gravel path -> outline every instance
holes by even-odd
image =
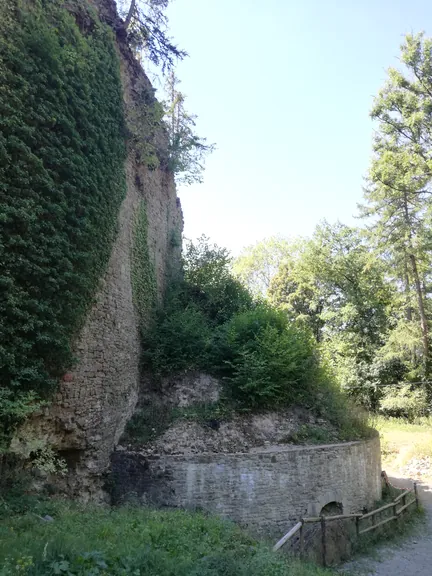
[[[426,514],[425,522],[415,529],[415,532],[404,540],[392,546],[388,545],[379,547],[373,558],[363,558],[346,564],[343,568],[343,574],[355,574],[385,576],[432,576],[432,480],[429,479],[429,484],[424,481],[418,483],[420,500]],[[412,481],[389,475],[391,483],[399,487],[412,488]]]

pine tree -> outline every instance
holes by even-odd
[[[422,334],[424,359],[427,368],[430,355],[429,346],[429,330],[426,306],[426,274],[430,241],[429,229],[431,216],[432,136],[432,41],[421,34],[407,36],[401,48],[402,54],[401,60],[405,65],[404,72],[389,68],[387,82],[376,98],[370,116],[379,123],[373,146],[374,154],[368,176],[368,183],[365,193],[366,206],[361,207],[363,216],[373,219],[369,229],[377,249],[387,260],[393,277],[405,299],[406,319],[420,322]]]

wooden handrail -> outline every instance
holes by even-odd
[[[402,498],[406,497],[406,496],[414,491],[414,488],[413,488],[409,490],[406,490],[392,501],[395,503],[398,503]]]
[[[362,520],[365,519],[372,517],[381,512],[394,506],[395,502],[393,500],[392,502],[377,509],[363,515],[361,517]]]
[[[387,518],[384,520],[367,528],[363,530],[360,530],[359,534],[364,534],[370,531],[374,530],[379,527],[393,520],[395,520],[399,517],[397,516],[392,516],[388,518]]]
[[[326,565],[326,531],[325,526],[328,521],[348,519],[356,519],[356,530],[357,536],[364,534],[401,517],[401,513],[415,503],[418,509],[419,505],[419,500],[418,496],[417,483],[414,481],[414,487],[403,492],[389,503],[377,509],[365,514],[346,514],[331,516],[324,516],[303,518],[286,534],[273,546],[273,552],[279,549],[300,530],[300,553],[303,554],[304,542],[304,524],[321,522],[322,540],[323,564]],[[378,523],[374,520],[376,515],[391,508],[394,508],[394,514]],[[368,518],[372,518],[372,525],[360,531],[360,521]],[[406,497],[413,492],[414,499],[406,504]],[[383,471],[382,476],[389,482],[386,474]],[[402,499],[402,505],[398,510],[397,506]]]
[[[298,522],[294,527],[277,542],[273,548],[273,551],[277,551],[280,548],[293,536],[299,531],[303,524],[302,522]]]
[[[411,505],[416,504],[416,500],[415,499],[411,501],[403,506],[398,510],[398,514],[399,514],[403,511],[411,506]]]
[[[345,515],[325,516],[327,522],[328,521],[355,518],[364,516],[361,514],[347,514]],[[317,517],[311,517],[305,518],[303,519],[304,523],[313,523],[320,522],[321,520],[321,516]]]

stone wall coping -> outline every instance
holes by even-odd
[[[128,450],[123,453],[134,455],[138,454],[150,460],[168,459],[183,460],[200,460],[201,458],[218,460],[222,458],[236,458],[243,459],[249,456],[271,455],[280,454],[304,452],[313,452],[337,449],[345,449],[351,447],[364,445],[375,442],[379,437],[378,431],[373,437],[354,441],[315,445],[274,445],[270,446],[253,448],[246,452],[211,452],[162,454],[148,454],[135,450]]]

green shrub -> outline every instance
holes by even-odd
[[[338,428],[338,439],[355,439],[369,432],[363,416],[352,412],[346,397],[336,385],[330,371],[322,366],[316,343],[309,331],[290,321],[285,313],[259,301],[254,301],[250,293],[233,278],[229,269],[230,258],[227,251],[211,244],[203,236],[197,245],[189,243],[186,251],[184,280],[171,286],[166,298],[164,308],[158,311],[152,330],[143,333],[146,365],[158,376],[196,369],[204,370],[222,379],[224,384],[223,397],[218,409],[232,414],[234,410],[276,409],[298,404],[325,416]],[[146,418],[141,414],[130,422],[129,437],[149,437],[149,428],[145,422]],[[170,418],[186,416],[170,414]]]
[[[73,363],[71,344],[83,322],[109,258],[116,231],[117,214],[125,193],[124,160],[125,155],[122,98],[118,59],[111,30],[100,23],[81,3],[77,4],[77,21],[66,9],[63,1],[20,2],[12,0],[0,4],[0,317],[0,367],[2,388],[9,388],[20,403],[29,390],[44,396],[54,391],[57,381]],[[87,30],[80,30],[76,21],[86,23]]]
[[[283,313],[267,307],[260,306],[253,310],[236,315],[221,329],[217,349],[216,372],[223,375],[228,394],[243,406],[253,408],[271,407],[296,403],[303,403],[311,398],[311,392],[318,373],[318,361],[310,335],[291,324]]]
[[[208,357],[208,350],[211,337],[211,329],[206,318],[201,310],[191,302],[185,309],[179,309],[168,307],[157,315],[154,328],[151,332],[144,335],[144,358],[147,364],[150,365],[155,375],[159,376],[172,373],[202,368],[205,364]]]

